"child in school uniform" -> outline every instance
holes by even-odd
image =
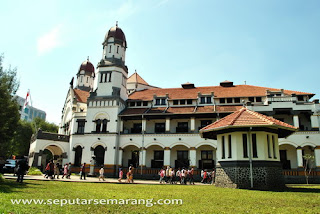
[[[99,182],[100,180],[101,178],[104,182],[105,180],[104,174],[104,170],[103,166],[102,166],[99,171],[99,175],[100,173],[99,178]]]

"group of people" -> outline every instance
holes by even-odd
[[[167,165],[167,169],[163,168],[159,171],[160,181],[159,179],[160,184],[166,183],[171,184],[177,184],[178,182],[181,184],[186,185],[188,181],[191,184],[189,185],[194,185],[194,168],[191,168],[187,169],[183,167],[182,169],[178,168],[177,171],[173,170],[175,169],[168,166]]]
[[[214,184],[215,180],[215,171],[214,169],[210,172],[209,172],[206,170],[201,170],[201,179],[202,177],[201,183],[210,184]]]
[[[50,160],[48,164],[46,166],[44,176],[46,178],[55,179],[55,178],[59,179],[61,166],[60,165],[58,162],[56,163],[53,162],[53,160]],[[71,173],[71,163],[66,163],[63,167],[63,174],[62,178],[67,177],[65,178],[70,179]]]
[[[166,169],[165,167],[161,169],[160,170],[158,174],[160,177],[160,181],[159,179],[160,184],[165,184],[163,183],[171,184],[175,184],[179,183],[183,185],[185,185],[189,182],[190,185],[194,185],[194,168],[190,167],[192,168],[187,169],[183,167],[182,169],[178,168],[176,172],[173,167],[172,169],[169,165]],[[214,179],[215,173],[213,168],[213,171],[209,173],[207,170],[202,170],[201,173],[201,179],[202,177],[201,183],[209,183],[213,184],[214,183]]]

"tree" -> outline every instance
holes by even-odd
[[[58,126],[56,124],[47,122],[44,120],[38,117],[37,117],[35,118],[34,118],[33,122],[34,128],[35,126],[38,130],[40,128],[42,131],[54,133],[58,133]]]
[[[16,69],[11,69],[11,67],[8,69],[4,69],[2,64],[3,56],[4,55],[0,55],[0,156],[7,156],[9,151],[10,143],[13,137],[20,117],[19,112],[19,106],[13,98],[17,91],[19,87],[19,83],[16,77]]]
[[[17,127],[10,145],[10,150],[11,154],[13,154],[17,156],[26,156],[29,154],[30,142],[32,134],[35,133],[35,129],[32,123],[22,120],[20,120]]]
[[[309,184],[309,177],[311,173],[313,168],[314,162],[315,157],[314,156],[310,154],[307,154],[302,157],[304,158],[306,162],[305,163],[304,170],[307,184]]]

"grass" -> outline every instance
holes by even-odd
[[[144,185],[93,183],[67,182],[51,181],[27,181],[23,184],[18,184],[13,181],[6,180],[4,183],[0,183],[0,213],[107,213],[320,213],[320,185],[291,185],[289,189],[283,192],[261,191],[218,188],[214,186],[198,185],[193,186],[175,185]],[[12,205],[10,199],[77,199],[146,199],[153,198],[155,201],[159,199],[183,199],[183,205],[156,205],[149,207],[142,205],[69,205],[62,206],[58,205]]]

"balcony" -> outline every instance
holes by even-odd
[[[268,97],[267,99],[268,103],[269,101],[272,102],[296,102],[297,100],[297,98],[296,97],[286,96],[280,96],[278,97]]]

